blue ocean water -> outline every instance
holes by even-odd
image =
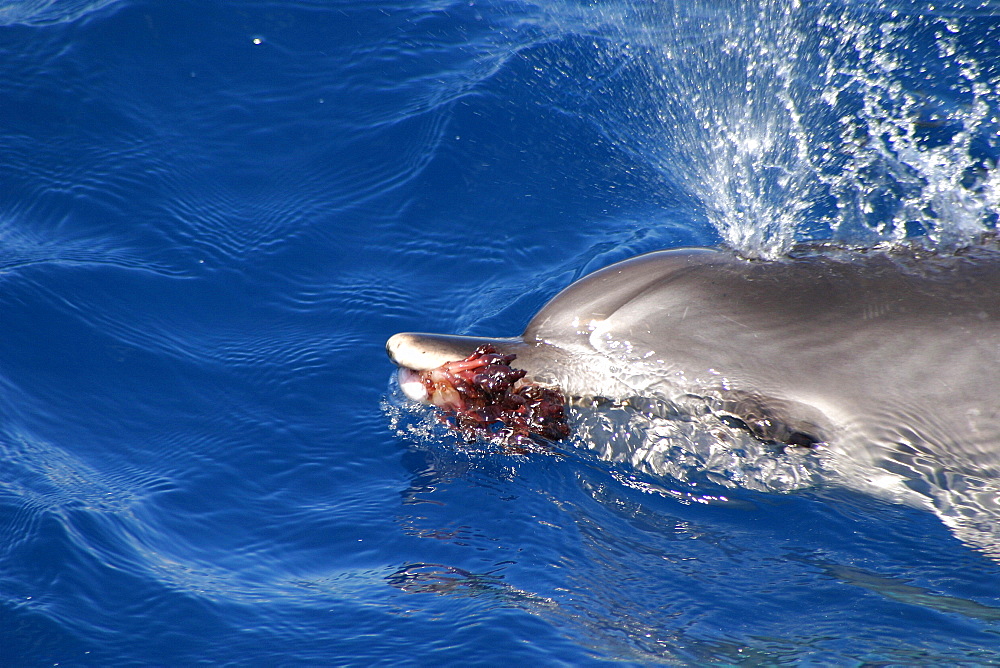
[[[382,346],[389,335],[406,330],[515,336],[539,307],[576,277],[639,252],[689,245],[724,245],[749,255],[773,256],[806,239],[895,245],[910,237],[944,252],[996,227],[1000,203],[1000,3],[875,0],[639,1],[188,2],[7,0],[0,11],[0,665],[568,665],[983,664],[1000,662],[1000,566],[954,537],[935,516],[817,481],[783,490],[760,459],[704,465],[682,480],[603,460],[578,439],[545,454],[516,455],[457,440],[400,397]]]

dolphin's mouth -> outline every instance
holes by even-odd
[[[400,388],[408,399],[423,403],[431,403],[429,394],[426,388],[423,377],[421,373],[405,367],[399,367],[397,373],[397,379]]]
[[[432,404],[441,409],[442,420],[469,441],[484,437],[497,437],[506,444],[526,445],[537,438],[559,440],[567,437],[570,431],[565,415],[565,399],[559,390],[524,381],[525,371],[510,366],[516,355],[499,353],[492,345],[482,345],[464,359],[446,362],[434,368],[419,371],[403,366],[399,366],[398,379],[401,390],[411,400]]]

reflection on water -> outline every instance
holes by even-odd
[[[0,5],[0,26],[7,25],[18,25],[41,26],[58,23],[71,22],[115,3],[120,0],[4,0]]]

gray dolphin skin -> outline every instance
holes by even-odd
[[[484,342],[518,356],[513,366],[527,370],[530,380],[559,387],[567,397],[625,400],[638,396],[671,403],[698,396],[719,416],[739,422],[760,438],[793,445],[820,445],[833,456],[856,488],[934,511],[962,539],[1000,560],[1000,251],[979,247],[949,255],[863,251],[808,252],[775,261],[743,259],[727,251],[695,248],[653,252],[604,268],[572,284],[553,299],[532,319],[521,337],[495,339],[410,333],[396,334],[386,343],[389,356],[400,368],[400,385],[410,398],[422,398],[413,373],[464,358]]]

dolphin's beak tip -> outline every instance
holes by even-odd
[[[406,333],[397,333],[388,338],[385,345],[387,356],[394,362],[396,361],[395,352],[402,343]]]

